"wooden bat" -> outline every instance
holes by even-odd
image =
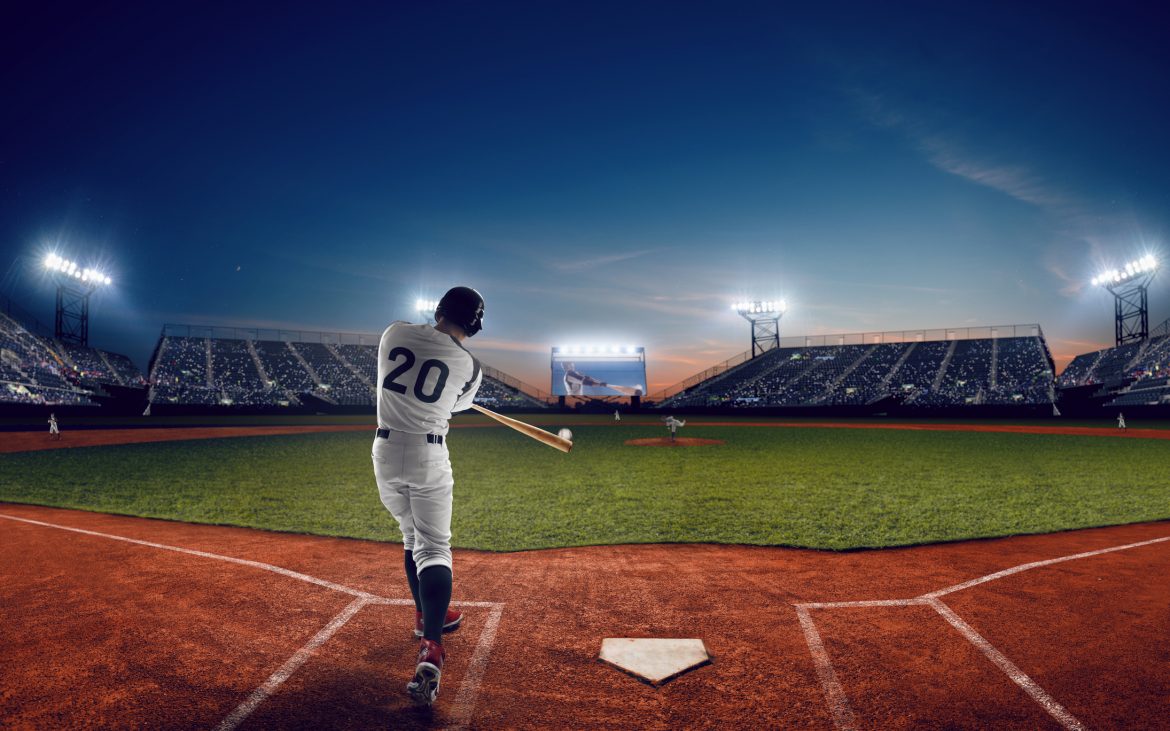
[[[625,386],[607,384],[606,387],[627,396],[642,396],[642,389]]]
[[[494,412],[477,404],[472,404],[471,408],[523,434],[554,448],[566,453],[570,452],[573,446],[573,442],[529,424]]]

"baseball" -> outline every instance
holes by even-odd
[[[563,428],[558,431],[558,436],[564,439],[572,441],[572,433],[568,428]]]

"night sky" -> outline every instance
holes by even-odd
[[[30,3],[6,10],[0,28],[0,274],[3,293],[51,324],[54,292],[39,264],[49,251],[106,267],[115,285],[92,300],[91,343],[146,363],[164,322],[376,333],[393,319],[414,319],[413,302],[461,283],[479,288],[488,302],[484,332],[468,343],[485,362],[548,390],[550,346],[577,343],[645,345],[652,392],[748,348],[750,327],[729,306],[744,297],[788,299],[784,336],[1040,322],[1060,367],[1075,354],[1112,344],[1112,299],[1087,284],[1098,270],[1149,253],[1166,254],[1170,217],[1170,48],[1156,4],[898,3],[582,3],[418,2],[261,9],[188,3],[53,5]],[[1151,325],[1170,316],[1167,277],[1151,287]]]

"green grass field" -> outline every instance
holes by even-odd
[[[453,543],[459,547],[507,551],[577,545],[659,542],[711,542],[841,549],[900,545],[1059,530],[1170,518],[1170,448],[1165,441],[1063,436],[802,428],[686,427],[685,436],[726,439],[726,445],[677,449],[626,447],[625,439],[664,435],[661,426],[574,426],[576,449],[567,456],[502,428],[456,430],[449,441],[456,480]],[[0,500],[160,518],[382,540],[399,540],[395,524],[378,500],[369,457],[371,434],[345,433],[161,443],[0,455]]]

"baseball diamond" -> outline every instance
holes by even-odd
[[[398,729],[479,731],[976,730],[1170,729],[1170,320],[1167,299],[1170,44],[1160,3],[536,3],[16,3],[4,10],[0,141],[0,659],[0,729]]]

